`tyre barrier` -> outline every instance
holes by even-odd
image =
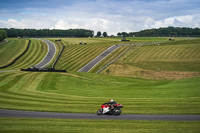
[[[64,70],[56,70],[53,68],[29,68],[27,69],[20,69],[21,71],[25,71],[38,72],[65,72],[65,73],[68,71]]]
[[[28,39],[26,40],[29,40],[28,44],[26,48],[23,52],[24,53],[22,53],[9,64],[1,67],[0,68],[1,69],[8,67],[12,65],[22,56],[28,51],[31,41]]]
[[[64,45],[58,56],[54,63],[53,62],[52,68],[54,68],[56,64],[62,53],[65,47]]]

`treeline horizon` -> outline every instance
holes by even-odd
[[[105,37],[109,37],[105,31],[103,34],[100,33],[102,32],[98,31],[96,36],[94,35],[94,31],[93,30],[81,29],[69,29],[65,30],[59,29],[25,29],[9,28],[11,29],[5,28],[0,28],[0,31],[4,31],[8,34],[6,34],[6,37],[100,37],[102,35]],[[179,27],[168,26],[170,27],[164,27],[156,29],[150,29],[142,30],[138,32],[128,32],[130,33],[125,32],[117,33],[117,36],[136,37],[177,37],[195,36],[200,37],[200,28]],[[0,33],[0,38],[1,40],[5,36],[4,34],[2,38],[1,36],[2,36]],[[112,37],[116,37],[113,35],[109,36]]]
[[[189,36],[200,36],[200,28],[196,28],[182,27],[176,27],[170,26],[168,27],[163,27],[156,29],[150,29],[142,30],[138,32],[128,32],[130,33],[122,32],[120,34],[120,32],[116,35],[120,36],[121,35],[128,37],[134,37],[132,36],[139,37],[160,37],[158,36],[162,37],[163,35],[163,37],[178,36],[176,37],[181,36],[179,37],[184,36],[182,37]]]
[[[25,29],[9,28],[11,29],[5,28],[1,28],[0,30],[2,30],[6,31],[6,32],[9,38],[10,37],[93,37],[94,35],[94,31],[90,30],[82,29],[70,29],[66,30],[56,29],[49,30],[51,29]]]

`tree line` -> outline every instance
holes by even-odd
[[[0,29],[1,30],[3,30],[7,32],[8,37],[93,37],[94,35],[94,31],[90,30],[82,29],[70,29],[66,30],[54,29],[53,30],[47,29],[17,29],[13,28],[7,29],[8,28],[4,28]]]
[[[93,30],[79,29],[70,29],[66,30],[54,29],[53,30],[47,29],[21,29],[9,28],[11,29],[4,28],[0,28],[0,41],[5,39],[7,37],[92,37],[94,36],[94,32]],[[175,36],[179,37],[186,36],[191,36],[195,37],[196,36],[200,36],[200,28],[196,28],[180,27],[176,27],[170,26],[165,28],[151,29],[142,30],[138,32],[132,32],[126,33],[128,32],[120,32],[116,35],[120,36],[133,37],[133,36],[138,37],[159,37],[157,36],[164,37],[171,37]],[[102,37],[100,36],[107,37],[108,37],[107,32],[103,32],[103,35],[99,30],[96,35],[96,37]]]
[[[0,30],[0,41],[5,40],[3,39],[7,38],[7,35],[6,31],[2,30]]]
[[[169,26],[169,27],[154,29],[150,29],[142,30],[138,32],[129,32],[131,33],[122,32],[117,34],[118,36],[121,35],[128,37],[133,37],[131,36],[140,37],[159,37],[157,36],[164,37],[174,37],[178,36],[176,37],[194,36],[200,36],[200,28],[195,28],[181,27],[177,27]]]

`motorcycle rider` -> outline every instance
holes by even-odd
[[[108,104],[110,109],[113,109],[115,107],[113,106],[117,104],[117,102],[116,102],[112,99],[110,99],[110,102],[104,104]]]

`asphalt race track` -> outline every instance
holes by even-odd
[[[107,56],[112,52],[124,44],[117,44],[119,45],[114,45],[110,47],[98,56],[94,59],[79,70],[77,71],[80,72],[88,72],[96,65]]]
[[[39,39],[41,40],[47,44],[48,48],[48,52],[44,59],[39,63],[36,65],[34,66],[37,68],[42,68],[46,66],[53,58],[55,56],[56,50],[55,44],[48,40],[43,39]]]
[[[110,115],[99,115],[99,116],[95,114],[89,114],[71,113],[62,113],[44,112],[25,111],[14,110],[10,110],[0,109],[0,117],[15,118],[48,118],[67,119],[99,119],[124,120],[147,120],[166,121],[200,121],[200,115],[146,115],[128,114],[122,114],[118,116]]]

